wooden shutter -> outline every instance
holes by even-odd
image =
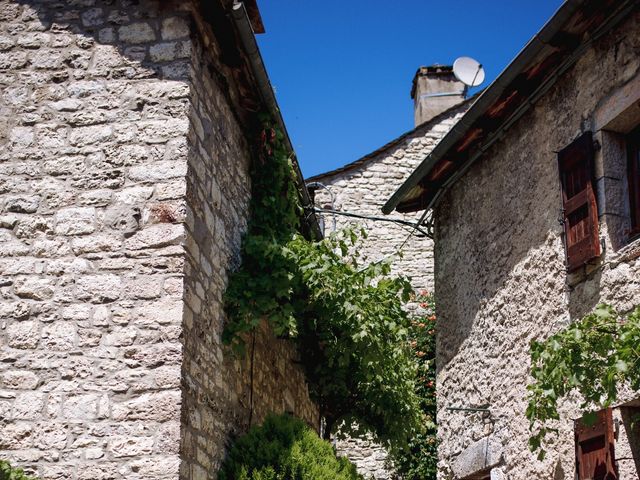
[[[562,190],[566,253],[569,272],[574,270],[600,255],[600,245],[598,231],[598,217],[593,178],[593,144],[591,132],[587,132],[558,153],[558,160]]]
[[[631,217],[631,235],[635,235],[640,233],[640,127],[633,132],[629,136],[628,180]]]
[[[597,413],[597,421],[592,425],[588,426],[581,419],[575,421],[575,439],[577,480],[617,480],[618,476],[615,464],[613,426],[611,409],[606,409]]]

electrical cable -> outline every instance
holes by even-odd
[[[397,250],[396,253],[400,253],[402,249],[409,240],[415,233],[415,232],[419,227],[422,223],[430,210],[424,210],[424,212],[416,224],[415,228],[409,234],[405,239],[404,241]]]
[[[394,223],[411,227],[412,231],[416,230],[420,232],[422,236],[432,238],[432,234],[426,230],[420,229],[420,224],[406,220],[397,218],[392,218],[375,216],[344,211],[339,211],[332,209],[314,207],[314,212],[319,213],[330,213],[334,215],[340,215],[349,217],[358,218],[375,221],[384,221]],[[335,223],[335,216],[334,221]]]

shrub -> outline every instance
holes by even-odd
[[[262,425],[252,427],[248,433],[237,440],[231,450],[219,473],[219,480],[363,480],[356,471],[355,466],[346,459],[337,457],[330,443],[322,439],[309,427],[300,420],[286,414],[284,415],[269,415]]]
[[[21,468],[14,468],[6,461],[0,459],[0,480],[38,480],[34,477],[25,475]]]

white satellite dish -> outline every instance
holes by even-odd
[[[485,73],[481,64],[473,58],[464,56],[456,59],[453,65],[453,72],[457,79],[469,87],[474,87],[483,83],[485,78]]]

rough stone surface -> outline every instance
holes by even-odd
[[[451,109],[384,146],[377,151],[345,167],[343,171],[330,172],[312,177],[307,181],[320,183],[328,188],[319,187],[315,194],[315,207],[378,217],[382,217],[381,207],[416,167],[430,152],[468,107],[468,103]],[[406,225],[335,215],[336,228],[364,226],[369,234],[361,249],[370,262],[393,256],[393,273],[411,277],[411,283],[416,291],[433,290],[433,243],[430,239],[420,235],[409,236],[411,228]],[[393,479],[394,474],[388,463],[385,450],[371,441],[363,439],[338,440],[336,444],[338,450],[356,464],[360,473],[378,480]],[[321,214],[326,235],[333,230],[334,216],[330,214]],[[417,223],[421,214],[402,215],[395,212],[388,217]],[[403,257],[394,256],[402,245]]]
[[[204,49],[201,43],[193,45],[194,54],[192,67],[195,71],[190,113],[191,125],[206,125],[207,135],[200,135],[196,127],[189,132],[190,149],[188,159],[190,174],[187,179],[186,263],[184,283],[184,361],[182,369],[185,387],[183,414],[187,419],[182,441],[183,462],[180,470],[185,478],[204,478],[204,472],[217,471],[230,436],[244,432],[249,425],[259,423],[268,412],[294,412],[315,427],[319,427],[319,412],[309,398],[303,373],[293,362],[297,357],[294,346],[283,340],[275,340],[264,325],[255,335],[253,388],[249,380],[251,373],[250,357],[235,361],[221,346],[220,339],[225,319],[222,309],[222,297],[227,281],[225,267],[240,264],[238,255],[242,234],[246,228],[250,194],[249,167],[249,146],[224,99],[220,87],[200,59],[215,62]]]
[[[107,0],[0,0],[0,458],[7,458],[43,480],[213,479],[232,437],[263,418],[268,411],[291,411],[316,426],[319,420],[291,346],[263,329],[256,335],[252,409],[249,360],[235,360],[221,344],[222,301],[227,269],[239,263],[238,254],[249,202],[249,146],[227,89],[236,79],[218,63],[219,46],[204,33],[209,28],[200,17],[195,2]],[[210,73],[227,75],[222,86]]]
[[[384,204],[409,175],[431,151],[467,109],[470,104],[466,103],[450,110],[422,125],[357,161],[341,169],[309,178],[306,182],[318,182],[329,188],[334,199],[333,205],[328,190],[321,187],[315,191],[315,207],[333,209],[343,212],[417,222],[422,214],[401,214],[394,212],[387,217],[382,214],[381,209]],[[320,214],[326,235],[332,232],[334,217],[337,229],[349,226],[362,226],[366,229],[368,236],[362,250],[371,262],[395,255],[411,231],[411,227],[394,223],[354,218],[333,214]],[[433,242],[416,231],[403,246],[404,258],[394,258],[394,273],[410,277],[415,290],[433,290]]]
[[[597,40],[545,96],[447,192],[435,210],[436,297],[438,302],[437,389],[439,436],[439,479],[455,479],[455,466],[468,447],[488,436],[502,448],[503,462],[491,477],[516,480],[538,478],[573,479],[575,471],[573,421],[581,415],[574,397],[560,403],[559,437],[548,447],[545,461],[539,461],[528,449],[529,428],[525,415],[527,392],[530,340],[546,338],[584,315],[600,302],[609,302],[624,311],[640,303],[640,246],[637,241],[617,248],[604,216],[600,218],[601,236],[605,246],[603,256],[592,268],[567,276],[561,229],[558,221],[561,205],[556,153],[593,125],[594,115],[607,98],[640,74],[640,15],[637,10],[611,32]],[[637,478],[632,462],[619,461],[620,479]],[[450,411],[446,407],[471,407],[487,405],[491,413]],[[615,446],[624,455],[622,432]]]
[[[489,437],[485,437],[466,448],[455,460],[452,464],[452,471],[455,478],[463,478],[468,477],[491,468],[499,464],[502,460],[501,445],[493,443]]]

